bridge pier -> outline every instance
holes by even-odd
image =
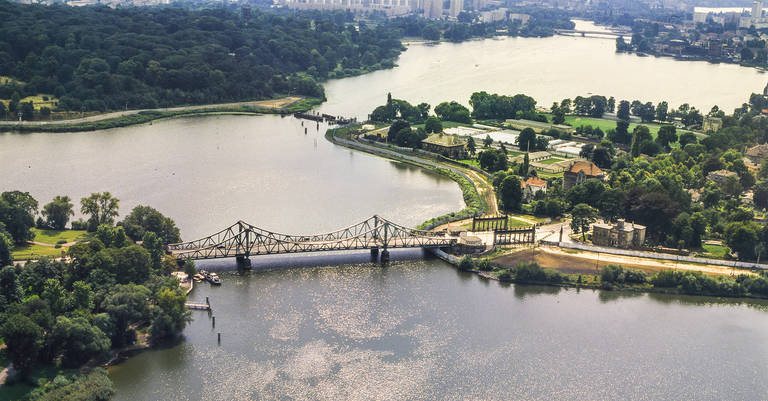
[[[381,261],[382,263],[386,263],[389,262],[390,256],[389,250],[385,249],[381,251]]]
[[[250,269],[251,267],[251,262],[248,256],[236,256],[236,261],[238,269]]]
[[[372,260],[376,260],[377,259],[379,254],[379,250],[378,247],[372,247],[370,250],[371,258]]]

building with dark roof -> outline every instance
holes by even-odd
[[[605,176],[603,171],[593,163],[588,161],[580,160],[572,163],[570,167],[566,168],[564,172],[563,183],[563,189],[566,191],[582,183],[588,179],[595,178],[602,181]]]
[[[466,147],[467,141],[457,136],[444,134],[445,133],[438,133],[430,136],[422,141],[422,148],[427,151],[440,154],[447,157],[455,159],[463,159],[466,155]]]

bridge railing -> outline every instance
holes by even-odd
[[[306,235],[288,235],[271,232],[241,221],[209,237],[189,242],[168,245],[168,251],[179,259],[205,259],[267,254],[361,249],[375,248],[442,247],[453,245],[455,239],[447,237],[441,232],[419,230],[402,226],[378,216],[374,216],[362,222],[330,233]]]

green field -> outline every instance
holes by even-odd
[[[41,257],[57,258],[62,256],[62,251],[66,251],[66,247],[58,248],[47,246],[29,244],[27,245],[13,247],[12,256],[14,260],[35,260]]]
[[[538,161],[537,163],[544,164],[554,164],[565,160],[566,159],[554,158],[550,158],[542,161]]]
[[[608,130],[616,128],[616,121],[614,120],[577,116],[569,115],[565,117],[565,123],[575,128],[582,126],[590,125],[594,128],[600,128],[603,132],[607,132]],[[645,123],[639,124],[630,122],[629,129],[630,134],[638,125],[644,125],[648,127],[650,132],[655,139],[659,129],[663,125],[655,123]],[[677,129],[677,135],[686,132],[690,131]],[[551,119],[551,113],[546,115]]]
[[[481,168],[477,159],[473,158],[469,159],[467,159],[459,160],[457,161],[459,162],[466,165],[471,166],[478,168]]]
[[[35,235],[33,241],[52,245],[48,246],[35,244],[30,244],[13,247],[12,255],[15,260],[33,260],[42,257],[46,257],[57,258],[62,256],[62,251],[66,251],[67,247],[55,248],[56,242],[63,241],[67,243],[74,242],[86,239],[88,235],[86,231],[72,230],[44,230],[33,228],[32,230]]]
[[[730,253],[730,249],[726,246],[722,245],[709,245],[705,244],[701,247],[705,252],[701,253],[701,256],[710,258],[723,259]]]
[[[34,108],[35,110],[39,110],[42,107],[47,107],[52,110],[56,109],[58,105],[59,100],[52,95],[44,94],[38,94],[38,95],[26,97],[20,100],[21,103],[25,103],[31,101],[33,102]],[[11,99],[0,99],[5,105],[7,107]],[[44,95],[48,100],[43,99]],[[1,80],[4,77],[0,77]]]
[[[73,242],[87,238],[87,232],[79,230],[44,230],[33,228],[32,230],[35,235],[34,240],[36,242],[40,242],[55,245],[58,241],[63,240],[67,242]]]

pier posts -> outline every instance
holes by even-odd
[[[389,262],[390,256],[389,250],[385,249],[381,251],[381,262],[384,263],[385,263]]]
[[[216,322],[215,316],[212,316],[212,327],[215,328],[215,320]]]
[[[246,256],[237,256],[236,259],[238,269],[250,269],[251,267],[251,263],[250,259]]]

